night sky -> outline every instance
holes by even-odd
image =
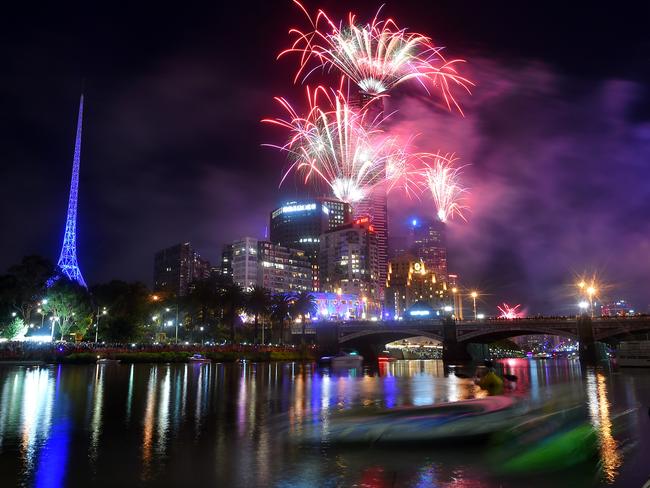
[[[65,218],[79,96],[84,78],[86,101],[82,149],[78,243],[80,266],[89,284],[115,278],[151,282],[153,254],[157,249],[188,240],[208,259],[217,262],[222,244],[245,235],[263,237],[270,210],[289,198],[309,194],[293,180],[277,188],[286,156],[260,144],[282,142],[283,132],[259,123],[263,117],[283,114],[272,98],[279,94],[299,103],[305,90],[292,84],[296,58],[274,59],[289,42],[287,31],[292,25],[307,28],[306,20],[290,0],[257,2],[153,3],[86,2],[78,6],[46,5],[4,6],[0,28],[0,108],[1,270],[34,252],[57,260]],[[417,134],[421,150],[455,152],[467,166],[464,172],[473,207],[467,222],[453,221],[448,227],[451,269],[459,273],[463,282],[485,292],[483,307],[491,314],[497,302],[521,303],[529,313],[570,313],[576,309],[570,286],[578,273],[597,273],[608,285],[604,298],[626,297],[641,311],[650,305],[650,37],[646,24],[650,11],[631,2],[568,7],[550,2],[398,1],[387,2],[383,10],[403,27],[429,34],[437,44],[447,46],[446,56],[468,59],[463,72],[477,83],[471,96],[457,93],[466,117],[448,112],[413,86],[399,89],[387,104],[398,111],[390,124],[392,131]],[[391,198],[391,232],[399,235],[409,216],[434,213],[428,199],[418,203]],[[380,2],[308,2],[309,11],[323,7],[336,19],[353,9],[363,21],[374,14]],[[317,72],[311,83],[328,81]]]

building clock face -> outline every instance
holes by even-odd
[[[416,271],[420,271],[421,267],[421,264],[418,262],[417,261],[414,265],[415,272]]]

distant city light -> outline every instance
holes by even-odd
[[[485,314],[481,313],[480,313],[478,314],[477,315],[477,319],[480,320],[485,319]]]

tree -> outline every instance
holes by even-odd
[[[25,323],[29,323],[31,319],[31,314],[40,298],[45,294],[47,281],[53,276],[55,272],[54,267],[48,259],[37,255],[24,256],[20,264],[12,266],[8,269],[8,275],[2,278],[4,283],[2,287],[3,291],[4,299],[9,301],[16,312],[20,314]]]
[[[99,334],[104,339],[115,342],[132,341],[139,339],[143,336],[145,324],[149,322],[149,316],[151,297],[148,288],[141,282],[128,283],[120,280],[113,280],[107,283],[96,285],[91,290],[93,301],[93,313],[96,314],[95,320],[97,325],[97,314],[101,314],[105,308],[107,313],[101,315]],[[117,330],[112,331],[113,327]]]
[[[315,315],[317,311],[317,306],[315,297],[310,293],[306,291],[303,291],[295,295],[291,303],[291,315],[300,317],[302,327],[301,342],[304,346],[306,335],[306,325],[305,321],[306,315]]]
[[[194,330],[197,326],[212,327],[216,326],[216,320],[219,314],[219,309],[220,303],[219,298],[219,284],[217,280],[211,278],[193,282],[189,293],[183,301],[184,307],[188,313],[190,325]]]
[[[89,293],[84,287],[64,276],[58,278],[52,286],[47,291],[47,303],[43,305],[47,313],[52,313],[57,324],[61,335],[61,340],[74,329],[83,333],[92,319],[92,311]]]
[[[290,305],[292,297],[287,295],[276,295],[272,297],[271,306],[271,320],[279,324],[280,342],[284,344],[284,327],[286,319],[289,317]]]
[[[15,317],[11,322],[2,329],[0,336],[6,339],[11,340],[17,339],[25,336],[28,328],[24,321],[21,317]]]
[[[243,307],[245,302],[244,294],[241,287],[235,284],[225,286],[220,295],[220,302],[223,312],[224,318],[226,318],[230,327],[230,337],[233,344],[235,341],[235,333],[236,325],[239,314]]]
[[[247,294],[247,298],[245,307],[248,313],[254,314],[254,328],[253,343],[257,344],[258,334],[258,322],[260,315],[264,316],[268,314],[271,302],[271,298],[269,290],[259,286],[254,286],[251,291]]]

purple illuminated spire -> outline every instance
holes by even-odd
[[[82,93],[80,100],[77,128],[73,161],[73,165],[67,214],[63,243],[59,259],[57,265],[62,274],[75,281],[81,285],[87,287],[77,263],[76,238],[77,204],[78,192],[81,144],[82,128],[83,106],[84,97]]]

